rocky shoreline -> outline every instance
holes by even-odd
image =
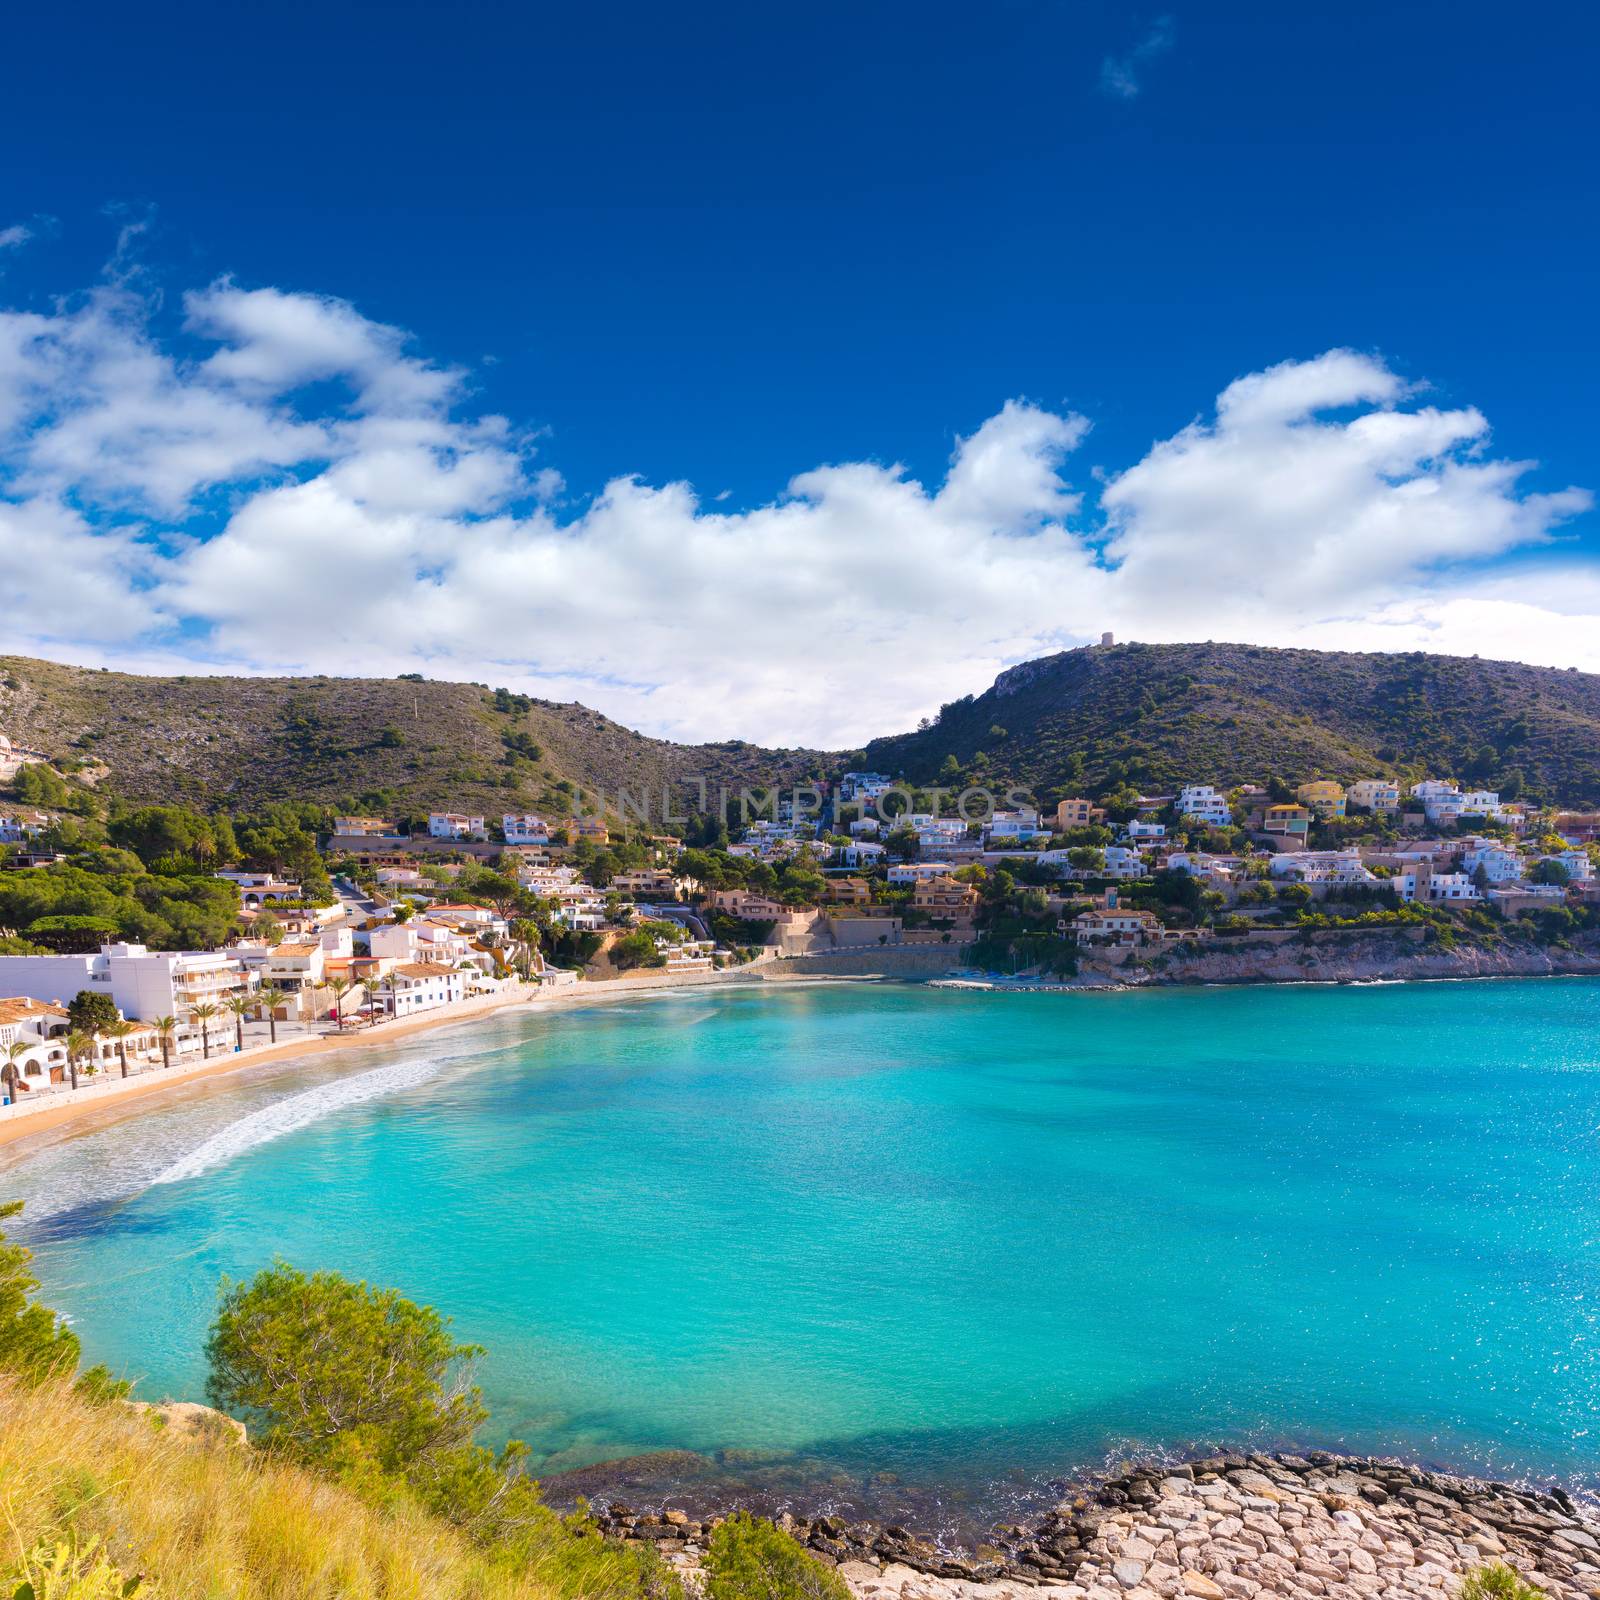
[[[1454,981],[1477,979],[1600,975],[1600,933],[1580,933],[1565,947],[1539,944],[1503,936],[1490,943],[1463,936],[1450,946],[1388,931],[1321,930],[1295,936],[1288,930],[1266,929],[1254,936],[1186,945],[1111,963],[1084,959],[1075,978],[1038,983],[1040,987],[1111,989],[1160,986],[1220,986],[1295,983],[1343,983]]]
[[[1173,1466],[1141,1468],[1082,1487],[1033,1526],[1003,1525],[972,1553],[947,1551],[899,1526],[844,1522],[829,1516],[778,1519],[804,1546],[837,1570],[860,1600],[1258,1600],[1401,1600],[1453,1596],[1467,1572],[1488,1562],[1504,1562],[1556,1600],[1600,1600],[1600,1521],[1558,1488],[1543,1493],[1502,1483],[1444,1475],[1381,1460],[1313,1453],[1216,1455]],[[625,1541],[652,1544],[693,1583],[714,1519],[700,1521],[680,1509],[646,1513],[616,1501],[597,1513],[602,1531]]]

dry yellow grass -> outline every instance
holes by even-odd
[[[337,1486],[238,1447],[184,1443],[122,1405],[91,1406],[61,1386],[30,1390],[0,1378],[0,1574],[13,1571],[28,1553],[66,1538],[100,1538],[104,1552],[128,1574],[144,1574],[163,1600],[516,1600],[555,1600],[560,1595],[621,1593],[621,1576],[591,1544],[597,1563],[573,1566],[571,1549],[551,1552],[548,1571],[513,1571],[475,1548],[453,1529],[409,1506],[376,1508]]]

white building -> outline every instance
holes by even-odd
[[[577,931],[598,931],[605,926],[606,920],[603,903],[594,891],[574,888],[564,891],[560,897],[560,903],[554,913],[554,919]]]
[[[429,833],[432,838],[484,841],[488,836],[485,817],[450,813],[429,815]]]
[[[453,967],[426,961],[401,963],[368,990],[372,1009],[394,1017],[405,1017],[460,1001],[465,997],[464,975]]]
[[[850,844],[835,848],[834,859],[836,864],[853,869],[869,866],[882,860],[886,854],[886,847],[869,840],[854,840]]]
[[[1358,850],[1284,852],[1273,855],[1268,862],[1269,873],[1276,880],[1299,882],[1324,889],[1373,886],[1382,881],[1364,865]]]
[[[1518,852],[1492,841],[1480,840],[1473,842],[1462,854],[1462,868],[1470,876],[1475,876],[1481,867],[1489,884],[1500,884],[1518,880],[1524,875],[1524,864]]]
[[[182,1019],[198,1003],[222,1004],[230,995],[249,992],[256,983],[236,954],[225,952],[152,952],[137,943],[105,944],[98,953],[0,956],[0,997],[31,996],[65,1005],[83,991],[108,995],[125,1019],[148,1021],[167,1014]]]
[[[280,879],[270,872],[219,871],[214,876],[233,883],[239,891],[241,911],[254,912],[272,905],[287,902],[303,902],[306,897],[301,885],[295,881]]]
[[[895,864],[887,869],[886,879],[891,886],[910,886],[922,880],[947,876],[957,870],[955,864],[948,862],[931,862],[916,861]]]
[[[1477,819],[1482,818],[1497,819],[1502,811],[1498,793],[1484,790],[1474,790],[1465,792],[1461,797],[1458,812],[1459,817]]]
[[[657,950],[665,959],[665,970],[669,972],[708,972],[714,969],[715,942],[710,940],[691,940],[676,943],[668,939],[659,938],[655,941]]]
[[[1022,808],[1016,811],[995,811],[989,820],[986,831],[990,842],[1003,840],[1024,842],[1039,838],[1048,838],[1051,831],[1049,827],[1041,825],[1038,812],[1032,808]]]
[[[1138,819],[1134,819],[1127,824],[1124,830],[1124,838],[1127,842],[1137,844],[1152,844],[1163,840],[1166,835],[1166,826],[1161,823]]]
[[[1201,851],[1173,851],[1167,856],[1165,864],[1169,870],[1183,872],[1214,888],[1227,892],[1235,888],[1240,880],[1243,862],[1242,857],[1216,855]]]
[[[1226,797],[1209,784],[1191,784],[1181,789],[1176,801],[1176,809],[1179,815],[1217,826],[1228,826],[1232,822],[1231,809]]]
[[[370,954],[375,958],[405,961],[422,961],[453,966],[477,953],[467,935],[450,926],[420,918],[414,918],[403,924],[385,924],[371,929],[368,938]]]
[[[841,801],[863,803],[869,803],[880,798],[894,786],[891,778],[883,774],[862,771],[844,773],[839,781],[838,796]]]
[[[38,1082],[58,1081],[66,1065],[65,1037],[71,1028],[65,1007],[29,997],[0,998],[0,1059],[9,1059],[6,1054],[13,1045],[21,1045],[22,1053],[11,1062],[23,1079],[23,1092],[29,1091]]]
[[[533,814],[503,814],[502,826],[505,842],[511,845],[548,845],[551,838],[547,822],[541,817]]]
[[[38,815],[15,814],[0,816],[0,845],[20,844],[36,838],[41,835],[49,824],[48,818]]]
[[[1424,780],[1412,787],[1411,798],[1421,803],[1428,822],[1436,824],[1450,824],[1456,822],[1462,814],[1463,794],[1455,784],[1442,780]]]
[[[1395,877],[1391,882],[1402,902],[1447,903],[1478,901],[1481,897],[1470,876],[1460,872],[1437,873],[1424,866],[1418,866]]]
[[[1577,848],[1571,848],[1552,855],[1540,856],[1539,860],[1551,860],[1566,870],[1569,882],[1587,882],[1595,876],[1593,866],[1585,850]]]

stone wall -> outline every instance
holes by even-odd
[[[948,972],[962,965],[962,945],[953,942],[949,945],[875,947],[857,951],[841,950],[816,955],[782,958],[762,965],[762,977],[778,980],[811,977],[926,977]]]

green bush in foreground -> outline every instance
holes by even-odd
[[[712,1533],[705,1563],[707,1600],[850,1600],[850,1591],[841,1578],[770,1522],[739,1513],[723,1521]]]
[[[1543,1591],[1527,1582],[1511,1567],[1502,1563],[1491,1563],[1474,1568],[1463,1581],[1459,1594],[1459,1600],[1548,1600]]]
[[[38,1384],[54,1378],[72,1381],[80,1358],[80,1341],[58,1314],[31,1298],[39,1283],[31,1271],[32,1252],[8,1240],[0,1230],[0,1372],[10,1373],[25,1383]],[[125,1397],[130,1385],[113,1378],[104,1366],[95,1366],[77,1377],[78,1392],[94,1403]],[[23,1201],[0,1203],[0,1223],[21,1213]]]
[[[514,1440],[497,1452],[475,1442],[475,1432],[489,1418],[479,1389],[465,1380],[465,1366],[482,1350],[456,1342],[447,1318],[398,1294],[325,1271],[308,1275],[281,1261],[246,1283],[224,1284],[208,1344],[210,1401],[247,1421],[253,1438],[273,1455],[328,1476],[374,1505],[393,1508],[409,1500],[517,1569],[534,1572],[559,1594],[641,1596],[645,1600],[681,1600],[682,1586],[657,1553],[604,1542],[586,1517],[563,1517],[544,1504],[537,1483],[525,1473],[526,1446]]]

